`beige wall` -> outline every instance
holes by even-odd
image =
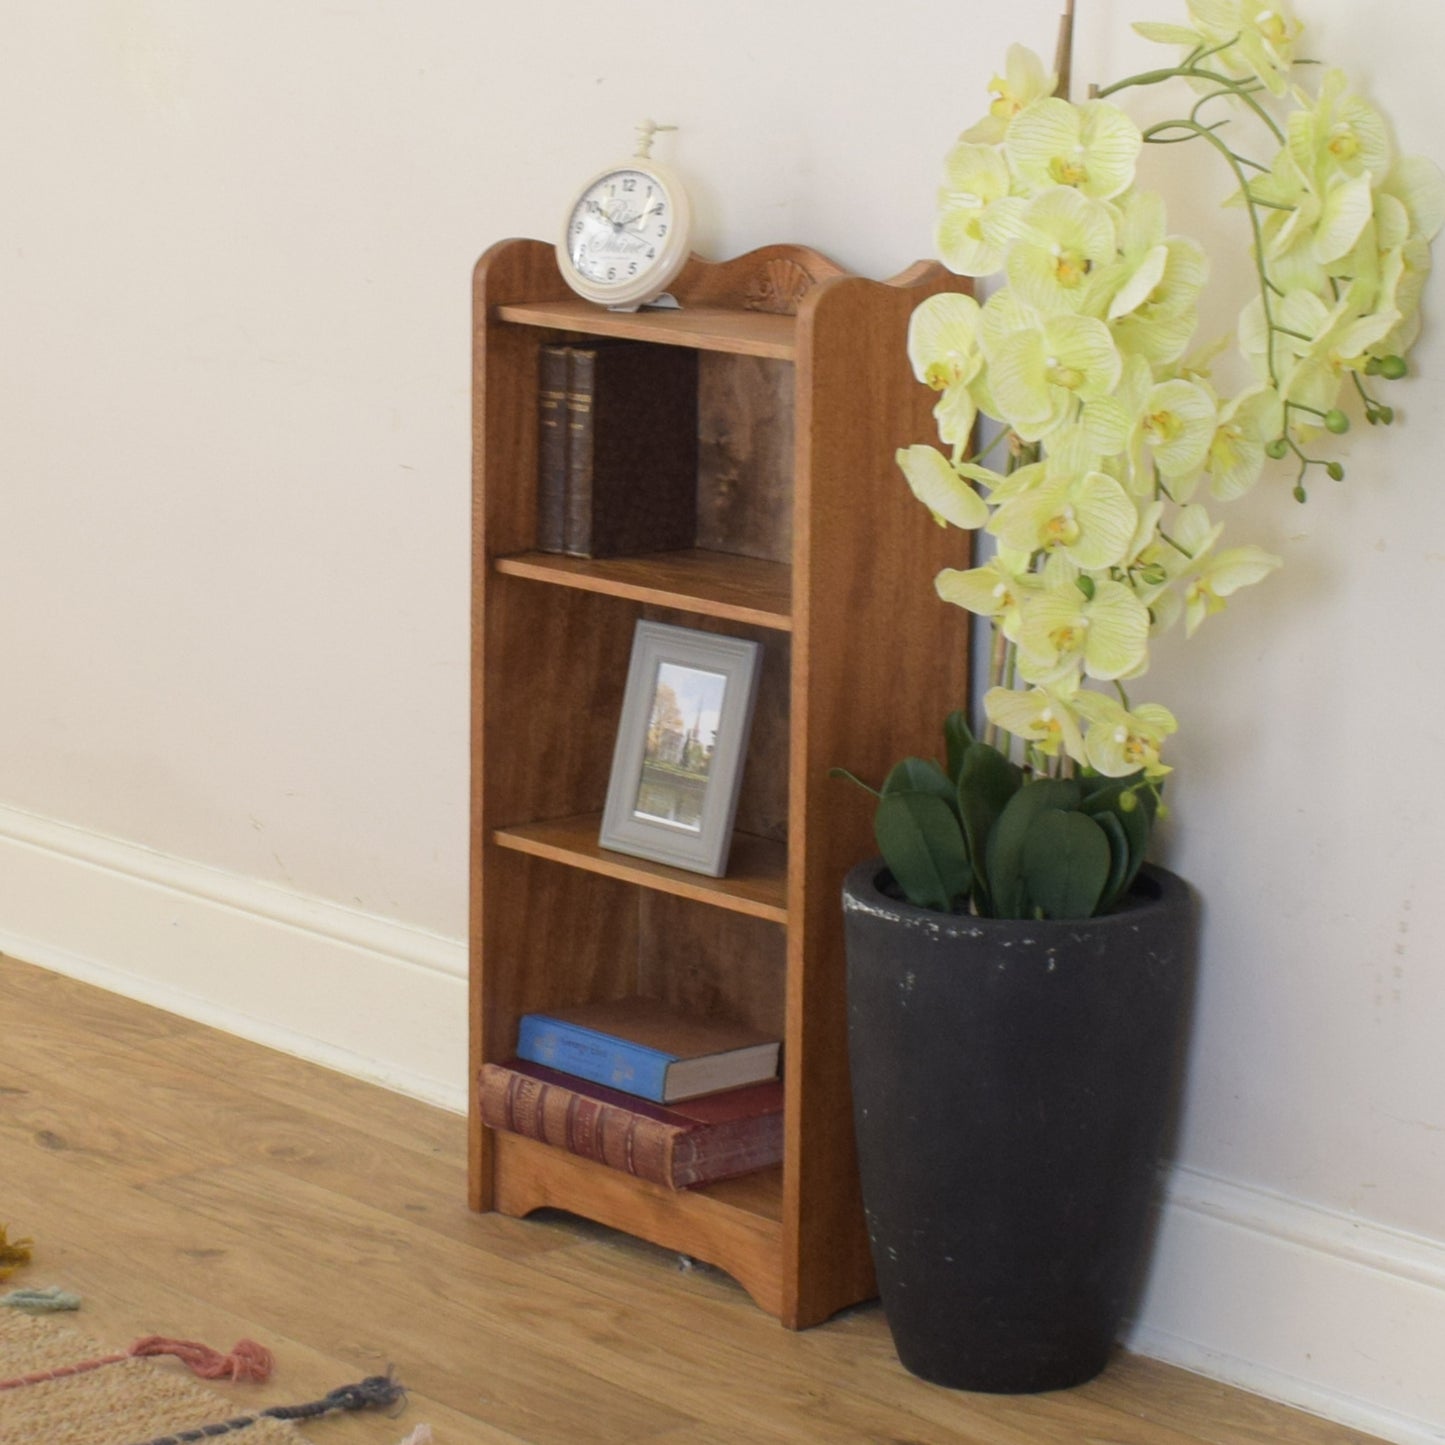
[[[644,115],[682,125],[657,151],[693,180],[701,251],[721,258],[772,240],[805,240],[865,273],[891,274],[927,252],[939,161],[1013,38],[1050,53],[1059,0],[837,7],[810,0],[622,0],[608,7],[418,0],[11,0],[0,46],[0,675],[0,943],[441,1096],[462,1097],[459,1007],[465,880],[469,268],[494,238],[553,234],[572,185],[627,151]],[[1206,954],[1181,1159],[1186,1205],[1227,1217],[1229,1260],[1266,1238],[1246,1217],[1268,1205],[1333,1261],[1363,1229],[1371,1282],[1396,1244],[1410,1259],[1411,1338],[1439,1325],[1445,1266],[1445,807],[1440,607],[1445,593],[1445,492],[1438,473],[1445,385],[1439,284],[1397,429],[1348,438],[1349,480],[1298,508],[1283,491],[1251,501],[1236,536],[1279,550],[1287,568],[1160,667],[1154,690],[1183,720],[1169,857],[1206,898]],[[1353,1376],[1349,1306],[1328,1339],[1252,1266],[1203,1319],[1185,1299],[1228,1271],[1204,1233],[1184,1231],[1180,1271],[1149,1297],[1141,1340],[1191,1358],[1396,1431],[1442,1402],[1432,1381],[1386,1363]],[[1299,0],[1314,51],[1350,65],[1385,106],[1406,149],[1443,151],[1445,10],[1438,0]],[[1128,20],[1176,18],[1176,0],[1080,0],[1079,78],[1109,78],[1153,57],[1127,34]],[[1231,225],[1166,174],[1181,228]],[[329,1032],[321,1020],[344,999],[366,1019]],[[412,1053],[383,1065],[388,1038],[409,1027]],[[1410,1313],[1382,1284],[1392,1327]],[[345,947],[318,962],[311,935]]]

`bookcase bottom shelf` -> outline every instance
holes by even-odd
[[[495,1138],[495,1209],[517,1218],[546,1207],[565,1210],[716,1266],[734,1277],[763,1311],[782,1319],[784,1306],[781,1272],[781,1170],[776,1168],[696,1190],[672,1191],[517,1135],[498,1133]]]

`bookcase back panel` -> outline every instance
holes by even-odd
[[[779,1038],[784,1037],[786,930],[778,924],[737,914],[729,914],[687,899],[641,890],[639,899],[638,956],[639,992],[680,1005],[700,1017],[719,1017],[750,1026]]]
[[[627,995],[637,990],[639,919],[636,888],[606,877],[494,847],[488,851],[485,887],[493,905],[487,909],[482,944],[488,975],[487,1003],[482,1012],[488,1058],[502,1059],[515,1053],[517,1023],[523,1013]]]
[[[644,615],[650,620],[753,640],[762,646],[754,715],[743,769],[735,826],[735,830],[780,842],[786,841],[788,821],[791,641],[789,634],[675,610],[649,607]]]
[[[791,561],[793,492],[794,376],[791,364],[762,358],[706,353],[699,358],[698,395],[698,547],[786,563]]]
[[[486,677],[486,735],[483,756],[473,764],[484,769],[487,822],[493,828],[601,810],[604,804],[631,653],[634,625],[640,609],[631,601],[602,597],[495,574],[488,591],[484,622],[488,638]]]

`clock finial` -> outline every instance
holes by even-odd
[[[678,128],[674,125],[661,125],[650,119],[646,119],[637,126],[639,138],[636,154],[639,158],[646,159],[650,157],[653,139],[657,133],[665,131],[673,131]]]

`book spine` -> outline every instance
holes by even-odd
[[[561,553],[565,546],[568,453],[567,404],[571,358],[569,348],[561,346],[543,346],[539,354],[538,399],[538,482],[536,547],[541,551]]]
[[[480,1084],[481,1118],[485,1125],[527,1137],[675,1190],[699,1181],[687,1167],[686,1130],[632,1113],[624,1108],[491,1064],[483,1066]]]
[[[525,1015],[519,1028],[517,1056],[655,1102],[664,1102],[668,1068],[671,1060],[665,1055],[630,1042],[540,1015]]]
[[[566,443],[567,449],[564,551],[571,555],[587,557],[592,556],[593,518],[594,403],[598,351],[588,348],[573,348],[566,390]]]

